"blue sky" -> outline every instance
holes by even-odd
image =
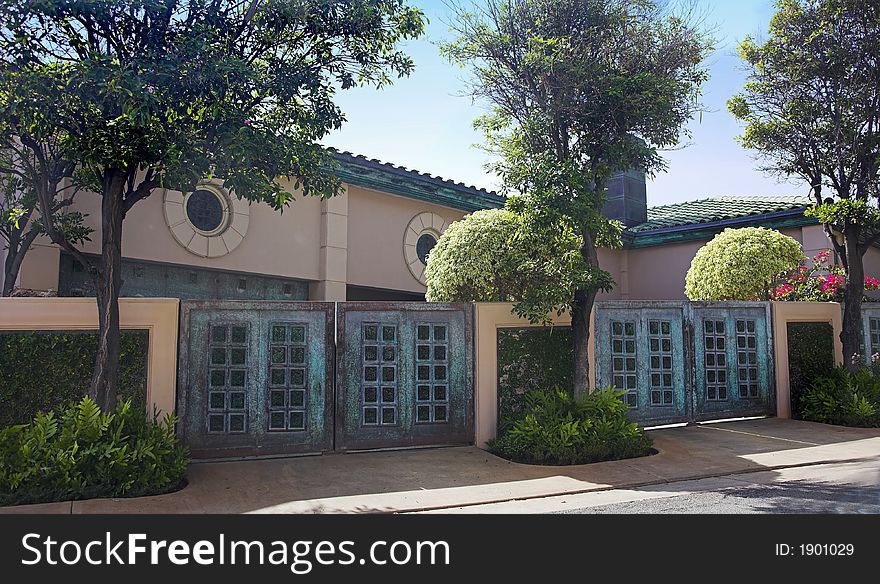
[[[347,117],[347,124],[323,140],[328,145],[467,184],[490,189],[497,188],[497,179],[482,168],[489,155],[473,145],[481,142],[481,135],[473,130],[471,121],[483,113],[485,106],[462,95],[467,72],[440,58],[437,43],[450,38],[447,25],[448,12],[441,0],[410,0],[411,4],[420,7],[430,20],[425,36],[406,45],[406,50],[415,59],[416,71],[386,89],[359,88],[339,93],[337,100]],[[803,194],[807,190],[797,183],[782,182],[759,171],[753,154],[740,147],[735,140],[742,128],[726,109],[726,100],[742,88],[745,76],[735,50],[738,43],[749,34],[761,37],[765,34],[774,10],[772,0],[701,0],[698,7],[716,29],[717,49],[707,62],[712,77],[704,88],[703,101],[709,110],[689,124],[693,136],[683,147],[664,153],[669,168],[648,183],[648,201],[650,206],[720,195]]]

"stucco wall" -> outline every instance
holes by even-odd
[[[411,219],[422,212],[434,213],[444,218],[447,224],[463,218],[464,212],[440,206],[349,185],[348,194],[348,283],[353,285],[424,293],[425,288],[410,272],[405,261],[403,249],[405,231]]]
[[[29,249],[20,268],[18,286],[25,289],[42,290],[58,290],[59,257],[59,251],[57,247],[51,245],[47,238],[40,238]]]
[[[188,251],[174,239],[165,221],[162,191],[158,190],[146,199],[137,203],[128,214],[124,223],[123,242],[123,257],[225,270],[306,279],[319,279],[320,200],[314,197],[299,197],[280,213],[263,204],[251,204],[247,235],[239,246],[225,256],[214,258],[201,257]],[[83,248],[87,253],[100,253],[100,199],[97,194],[84,193],[78,197],[77,209],[87,214],[86,224],[96,230]]]
[[[620,250],[599,249],[598,252],[599,263],[600,267],[610,273],[616,284],[614,288],[609,292],[599,292],[597,295],[597,300],[616,300],[621,299],[626,292],[627,287],[626,268],[626,251]]]
[[[706,241],[693,241],[684,243],[642,248],[628,250],[628,266],[629,296],[623,299],[636,300],[687,300],[684,293],[685,275],[695,254]]]

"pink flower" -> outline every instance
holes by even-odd
[[[155,91],[155,87],[151,85],[146,86],[146,90],[149,94],[153,94]]]

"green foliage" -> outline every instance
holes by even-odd
[[[188,453],[177,441],[174,430],[176,419],[170,415],[159,421],[150,420],[142,410],[134,408],[130,401],[121,402],[113,412],[103,413],[93,401],[84,397],[80,402],[47,414],[38,413],[29,424],[13,426],[0,430],[0,506],[103,497],[131,497],[157,494],[175,489],[183,483],[188,461]]]
[[[658,149],[676,144],[688,121],[699,107],[699,93],[708,73],[700,66],[712,44],[703,32],[681,15],[674,15],[652,0],[487,0],[473,10],[454,4],[452,30],[458,38],[440,48],[447,58],[472,72],[472,96],[487,103],[491,110],[474,124],[486,134],[486,148],[499,156],[490,166],[501,180],[501,190],[508,198],[508,208],[522,218],[526,232],[551,241],[551,247],[565,251],[572,234],[579,238],[584,268],[573,271],[577,278],[548,288],[531,288],[532,296],[517,303],[517,311],[534,322],[551,310],[563,310],[569,304],[576,324],[590,314],[596,293],[613,285],[611,276],[600,267],[597,250],[601,240],[619,241],[621,225],[607,220],[602,213],[608,180],[616,171],[636,169],[652,173],[664,167]],[[586,389],[586,353],[576,353],[576,389]],[[580,346],[586,343],[587,327],[575,325],[573,342]],[[570,288],[572,295],[558,298],[559,286]],[[572,272],[564,269],[559,278],[571,277]]]
[[[744,146],[758,151],[772,163],[767,170],[786,176],[799,175],[815,189],[828,185],[839,199],[865,199],[876,196],[878,167],[877,147],[880,131],[877,125],[877,100],[880,95],[880,65],[874,57],[880,50],[880,5],[871,0],[779,0],[766,40],[762,44],[749,36],[740,46],[739,51],[749,73],[743,92],[729,101],[729,110],[747,126],[741,141]],[[816,209],[816,216],[833,222],[838,218],[867,217],[863,204],[839,201]]]
[[[22,159],[42,161],[48,151],[62,158],[58,174],[39,163],[34,184],[62,180],[101,195],[102,262],[85,257],[53,217],[50,189],[36,188],[43,225],[51,241],[73,255],[92,277],[100,315],[117,309],[124,219],[132,207],[162,187],[191,192],[201,179],[219,177],[234,195],[281,210],[298,196],[332,197],[342,188],[331,156],[319,141],[342,125],[345,116],[334,100],[337,91],[360,84],[382,86],[412,71],[414,62],[397,47],[402,41],[420,36],[425,21],[422,12],[396,0],[275,0],[268,2],[229,0],[136,0],[122,1],[8,0],[0,3],[0,134],[0,147],[20,147],[26,150]],[[92,393],[104,408],[111,405],[116,395],[118,326],[113,319],[102,319],[99,351]],[[287,190],[282,177],[294,184]]]
[[[815,378],[800,400],[800,414],[804,420],[848,426],[880,427],[880,379],[875,365],[873,368],[862,367],[852,372],[843,367],[836,368],[829,373]]]
[[[830,238],[847,272],[860,280],[864,272],[863,256],[880,237],[876,200],[880,192],[880,155],[880,60],[880,4],[875,0],[779,0],[766,38],[760,42],[749,36],[738,48],[749,73],[743,91],[728,101],[729,111],[745,125],[742,146],[756,151],[767,163],[764,169],[785,179],[795,177],[807,182],[817,205],[807,213],[823,222],[830,236],[833,229],[844,235],[843,242]],[[859,352],[860,332],[859,316],[862,299],[859,282],[851,282],[846,292],[842,336],[843,352],[849,356]]]
[[[801,409],[801,396],[817,377],[828,375],[834,368],[834,349],[833,328],[829,323],[815,322],[792,322],[787,324],[788,352],[791,408],[796,417],[800,415]]]
[[[0,404],[0,427],[28,422],[40,411],[47,412],[80,400],[90,386],[98,336],[92,332],[6,332],[0,333]],[[134,408],[144,412],[146,405],[146,384],[148,336],[144,331],[125,331],[121,338],[120,377],[119,394],[122,399],[130,399]]]
[[[181,0],[110,2],[70,2],[63,0],[9,0],[0,7],[0,57],[8,64],[0,76],[0,108],[5,138],[23,137],[23,144],[48,142],[79,170],[69,177],[103,195],[120,197],[132,204],[160,185],[188,191],[203,177],[220,176],[235,195],[281,208],[293,200],[276,178],[294,176],[304,195],[332,196],[338,191],[339,182],[329,171],[333,163],[318,140],[341,126],[345,116],[333,100],[337,91],[361,84],[383,86],[413,70],[413,61],[396,47],[401,41],[421,35],[424,15],[399,0],[353,0],[343,3],[320,0],[276,0],[268,2]]]
[[[561,326],[549,328],[501,328],[497,332],[498,368],[498,401],[499,433],[504,434],[517,418],[521,417],[525,406],[527,394],[549,387],[573,389],[573,352],[571,328]]]
[[[837,201],[828,202],[808,208],[805,212],[806,217],[813,217],[822,223],[840,226],[849,225],[856,225],[864,227],[875,227],[880,226],[880,210],[863,199],[842,199]]]
[[[797,241],[774,230],[758,227],[734,229],[727,228],[698,250],[686,275],[685,292],[690,300],[745,300],[768,299],[771,285],[780,274],[795,269],[804,258],[800,245]]]
[[[641,428],[627,419],[627,407],[620,397],[624,394],[609,387],[575,398],[570,393],[559,390],[529,392],[525,398],[525,406],[521,417],[515,420],[508,431],[489,443],[489,450],[500,456],[521,463],[558,465],[579,464],[643,456],[650,453],[652,441]]]
[[[580,252],[581,238],[570,231],[552,233],[528,228],[520,215],[505,209],[495,209],[475,212],[452,224],[446,229],[431,252],[426,270],[427,291],[426,298],[430,301],[452,302],[493,301],[510,301],[515,303],[514,310],[534,322],[546,322],[551,311],[561,312],[569,307],[575,290],[584,287],[610,289],[613,284],[610,274],[587,266]]]

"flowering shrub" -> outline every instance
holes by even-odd
[[[766,299],[779,276],[796,268],[804,258],[800,244],[795,240],[775,230],[757,227],[751,228],[726,229],[697,251],[685,278],[685,293],[690,300],[747,300]]]
[[[847,275],[845,269],[841,266],[830,263],[830,250],[825,250],[814,256],[811,267],[802,265],[788,274],[771,292],[771,299],[779,301],[805,301],[842,302],[847,284]],[[880,290],[880,279],[871,277],[865,277],[865,291],[873,291]]]

